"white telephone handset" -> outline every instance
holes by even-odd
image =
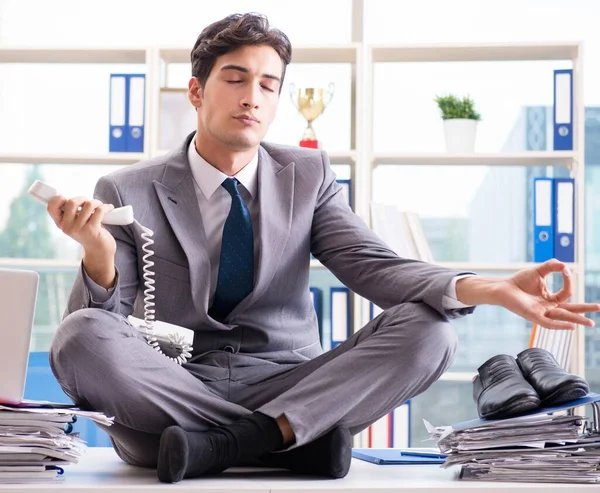
[[[103,216],[102,223],[108,225],[128,225],[135,222],[143,231],[141,237],[147,242],[141,247],[145,253],[143,257],[144,267],[143,266],[145,285],[144,296],[144,320],[129,315],[128,319],[130,323],[144,334],[149,345],[162,354],[181,365],[187,361],[191,356],[194,333],[190,329],[155,320],[153,306],[154,295],[150,294],[154,291],[154,274],[151,269],[154,264],[149,258],[155,253],[149,248],[154,242],[151,238],[153,232],[140,224],[134,219],[132,206],[129,205],[114,209]],[[47,205],[51,198],[58,195],[57,189],[37,179],[29,188],[29,194],[40,203]]]

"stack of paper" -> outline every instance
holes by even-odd
[[[62,404],[62,408],[42,407],[53,405],[29,402],[18,406],[0,405],[0,483],[30,483],[59,482],[63,480],[63,465],[77,463],[86,449],[85,443],[74,433],[72,424],[80,416],[108,426],[114,421],[101,413],[82,410]]]
[[[542,409],[531,415],[500,420],[475,420],[446,427],[434,427],[425,423],[431,435],[436,440],[441,452],[448,455],[443,467],[462,465],[461,479],[471,480],[533,482],[600,483],[600,434],[598,430],[598,403],[600,395],[592,394],[584,398],[555,408]],[[593,403],[594,421],[572,412],[575,407]]]

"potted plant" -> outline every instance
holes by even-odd
[[[452,94],[444,96],[437,96],[435,100],[441,110],[444,127],[444,133],[447,152],[474,152],[476,130],[477,124],[481,117],[474,107],[474,102],[470,97],[466,96],[461,99]]]

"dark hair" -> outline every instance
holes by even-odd
[[[267,17],[261,14],[252,13],[233,14],[211,24],[204,29],[199,36],[191,52],[192,76],[198,79],[202,88],[204,88],[209,75],[218,57],[247,45],[268,45],[277,52],[283,63],[281,82],[285,77],[286,66],[290,63],[292,50],[291,44],[287,36],[280,30],[270,27]]]

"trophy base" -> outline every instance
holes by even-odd
[[[314,139],[304,139],[299,142],[300,147],[304,147],[308,148],[319,149],[319,141]]]

